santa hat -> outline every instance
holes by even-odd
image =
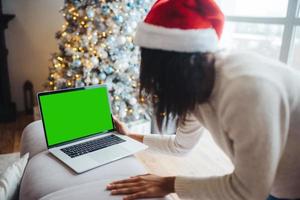
[[[158,0],[153,6],[143,22],[139,23],[135,38],[135,43],[140,46],[146,48],[182,52],[213,52],[217,50],[223,27],[224,21],[224,16],[222,12],[214,1],[215,0]]]

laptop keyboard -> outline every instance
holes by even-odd
[[[71,146],[61,149],[62,151],[72,158],[88,153],[101,149],[117,144],[118,144],[126,141],[122,139],[121,138],[114,135],[111,135],[97,139],[89,141],[75,145]]]

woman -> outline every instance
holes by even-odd
[[[241,200],[292,199],[300,199],[300,126],[300,73],[283,64],[249,52],[228,52],[218,51],[218,40],[221,36],[223,24],[223,15],[213,0],[159,0],[154,5],[143,23],[139,24],[135,40],[137,44],[141,46],[141,60],[140,89],[141,93],[152,96],[153,102],[159,122],[161,122],[161,113],[179,116],[179,123],[176,136],[164,136],[150,135],[144,136],[128,132],[123,124],[116,120],[117,127],[120,132],[148,145],[151,149],[166,153],[181,154],[186,153],[194,147],[200,137],[204,127],[209,130],[216,142],[231,159],[235,167],[234,172],[225,176],[205,178],[185,177],[164,177],[148,174],[110,183],[107,187],[114,194],[124,194],[126,200],[154,197],[162,197],[175,191],[182,199]]]

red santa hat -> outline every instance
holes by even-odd
[[[220,37],[221,37],[224,21],[224,16],[221,10],[213,0],[158,0],[153,6],[143,22],[139,23],[135,38],[135,43],[140,46],[146,48],[182,52],[213,52],[217,50]]]

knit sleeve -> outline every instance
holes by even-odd
[[[179,155],[183,155],[189,152],[197,143],[202,134],[203,130],[202,126],[192,113],[187,116],[187,117],[185,122],[179,125],[178,129],[177,127],[176,135],[162,135],[158,134],[146,135],[145,134],[143,142],[147,145],[149,146],[149,150],[157,151],[162,153]]]
[[[289,123],[289,109],[286,97],[275,84],[268,81],[247,77],[243,77],[228,84],[223,96],[221,97],[218,112],[219,117],[222,128],[232,145],[233,155],[233,161],[235,168],[232,174],[219,177],[199,178],[181,177],[177,177],[175,181],[175,188],[180,198],[219,200],[265,200],[269,193],[273,183],[280,158],[286,139]]]

